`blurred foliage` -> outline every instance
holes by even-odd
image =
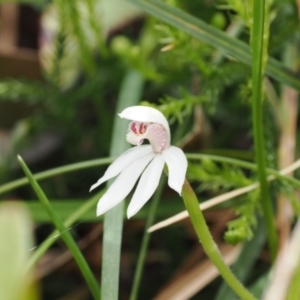
[[[41,14],[41,43],[39,51],[43,77],[35,79],[6,77],[0,79],[0,110],[5,115],[5,105],[12,105],[16,111],[23,109],[23,105],[31,111],[25,117],[11,116],[15,124],[9,128],[0,119],[0,128],[8,130],[8,150],[4,150],[4,143],[0,144],[0,178],[2,183],[21,175],[14,165],[13,158],[19,152],[31,152],[37,158],[32,163],[32,170],[37,171],[79,161],[108,156],[118,91],[126,70],[132,68],[140,72],[147,81],[141,104],[155,107],[165,114],[172,125],[172,129],[182,126],[181,138],[192,132],[196,122],[194,115],[195,107],[201,107],[205,113],[205,122],[212,130],[205,144],[234,158],[236,149],[253,153],[250,100],[251,96],[250,67],[225,56],[221,52],[181,31],[150,17],[145,17],[136,9],[132,23],[128,22],[128,18],[108,29],[102,18],[101,7],[98,0],[81,1],[22,1]],[[199,197],[206,199],[225,192],[252,184],[257,181],[256,174],[229,164],[216,163],[211,160],[203,160],[199,163],[189,163],[188,177],[196,187]],[[221,30],[225,30],[239,19],[243,22],[237,37],[248,42],[252,24],[252,1],[229,0],[217,2],[168,0],[168,4],[182,9]],[[296,2],[291,0],[287,1],[268,1],[268,22],[265,31],[269,37],[268,53],[280,59],[288,41],[299,44],[300,36]],[[259,193],[258,189],[229,203],[236,214],[236,218],[227,224],[228,228],[224,235],[226,241],[235,244],[252,238],[254,229],[257,225],[257,216],[260,212]],[[66,201],[86,197],[89,186],[102,174],[104,168],[88,170],[66,176],[58,176],[42,184],[49,197]],[[264,104],[265,135],[268,167],[277,168],[277,155],[279,131],[273,107],[266,98]],[[60,142],[52,152],[39,160],[33,143],[41,136],[47,137],[50,132],[56,134]],[[271,185],[274,202],[280,191],[288,196],[296,215],[300,215],[300,208],[295,189],[283,180]],[[7,196],[30,200],[34,194],[24,187],[16,192],[12,192]],[[197,143],[198,135],[187,147],[191,152],[210,151],[199,147]],[[272,81],[273,89],[279,94],[281,90],[280,84]],[[170,275],[170,262],[163,272],[165,277]],[[184,239],[179,232],[175,234],[180,241]],[[165,243],[163,239],[154,240],[156,244]]]
[[[29,249],[31,249],[33,245],[33,239],[31,229],[30,218],[28,212],[23,204],[6,202],[0,204],[0,237],[1,241],[0,252],[0,262],[1,266],[0,275],[0,281],[1,299],[6,300],[34,300],[39,299],[37,287],[33,280],[32,270],[27,270],[26,265],[29,258]]]

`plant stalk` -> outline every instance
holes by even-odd
[[[226,264],[223,259],[219,251],[217,246],[213,240],[209,230],[202,212],[199,206],[198,200],[195,194],[188,181],[185,180],[182,191],[182,195],[185,205],[190,217],[191,221],[202,246],[207,255],[219,271],[222,276],[227,283],[232,289],[241,299],[246,300],[254,300],[256,299],[241,283],[235,276]]]
[[[261,202],[263,211],[264,219],[266,226],[267,236],[271,257],[273,261],[276,259],[278,240],[276,230],[272,205],[267,181],[265,144],[263,126],[263,91],[262,87],[263,81],[263,56],[264,46],[263,42],[265,7],[265,0],[254,0],[253,15],[252,46],[252,52],[253,56],[252,65],[252,83],[253,87],[252,92],[252,117],[254,136],[255,152],[258,169],[258,176],[260,187]]]

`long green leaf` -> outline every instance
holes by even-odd
[[[255,154],[258,167],[258,175],[260,186],[260,195],[264,218],[266,225],[269,248],[272,259],[274,260],[276,256],[278,241],[273,210],[271,200],[270,194],[266,177],[266,156],[263,123],[263,84],[264,72],[263,63],[264,43],[263,34],[264,32],[265,0],[254,0],[253,5],[253,11],[255,12],[253,18],[252,43],[253,60],[252,69],[252,117],[254,138]]]
[[[99,286],[84,257],[70,233],[64,225],[44,193],[23,160],[19,155],[18,159],[21,166],[30,183],[36,194],[51,218],[52,221],[61,234],[61,236],[72,254],[80,269],[89,287],[91,292],[93,295],[94,299],[99,299]]]
[[[118,293],[119,281],[120,255],[121,244],[122,236],[123,216],[124,200],[121,203],[106,213],[104,219],[103,253],[102,264],[102,277],[101,281],[102,293],[102,299],[117,300],[119,297]],[[141,74],[134,70],[128,70],[123,81],[118,99],[117,112],[121,112],[125,108],[129,106],[135,105],[140,101],[144,80]],[[125,138],[127,130],[127,124],[117,116],[116,117],[114,123],[113,138],[110,153],[111,156],[116,156],[128,149],[130,145]]]
[[[249,46],[240,40],[230,37],[224,32],[213,27],[185,12],[176,8],[170,6],[159,0],[126,0],[138,6],[146,12],[163,21],[219,49],[225,53],[226,55],[231,57],[246,64],[251,65],[251,54]],[[287,69],[283,64],[273,58],[269,58],[267,65],[266,74],[281,82],[292,87],[300,92],[300,82],[292,70]]]

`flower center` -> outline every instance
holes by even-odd
[[[144,139],[148,139],[152,147],[154,152],[160,153],[164,150],[170,146],[170,138],[169,134],[166,130],[161,124],[153,123],[140,122],[132,121],[129,125],[128,131],[126,137],[128,142],[134,145],[141,145],[144,141]]]

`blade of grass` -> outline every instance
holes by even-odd
[[[41,188],[35,179],[25,163],[19,155],[18,160],[33,189],[46,210],[51,218],[52,221],[61,234],[61,236],[64,241],[72,254],[80,269],[85,279],[94,298],[95,299],[99,299],[99,286],[84,257],[70,233],[64,225],[49,201]]]
[[[248,45],[237,39],[231,37],[222,31],[215,28],[207,24],[201,20],[181,10],[170,6],[159,0],[126,0],[138,6],[151,15],[195,37],[221,50],[229,56],[248,65],[251,65],[251,53]],[[287,69],[283,64],[273,58],[269,58],[266,69],[266,73],[275,79],[300,91],[300,82],[299,80],[292,70]]]
[[[264,293],[269,280],[270,275],[270,271],[268,270],[259,277],[257,278],[255,282],[251,285],[250,290],[258,299],[262,299],[262,297]]]
[[[124,200],[119,204],[105,214],[104,219],[103,253],[102,262],[102,277],[101,282],[102,292],[101,294],[103,299],[117,300],[119,297],[119,278],[120,258],[122,234]],[[130,68],[127,72],[123,81],[118,99],[117,111],[120,112],[125,108],[129,106],[136,105],[140,100],[144,82],[142,75],[138,72]],[[111,156],[115,156],[119,155],[124,151],[128,149],[130,145],[125,138],[127,130],[127,124],[117,116],[116,117],[114,123],[114,127],[110,153]]]
[[[68,228],[72,225],[87,211],[94,207],[101,196],[104,194],[105,190],[103,190],[97,193],[97,194],[87,201],[74,212],[70,215],[68,219],[64,222],[64,227]],[[57,239],[61,237],[58,230],[54,230],[56,231],[53,231],[37,249],[31,257],[28,263],[28,267],[29,269],[35,265],[42,256]]]
[[[263,65],[264,43],[263,35],[264,31],[265,9],[265,0],[254,0],[253,5],[253,10],[255,13],[253,17],[252,44],[253,61],[252,68],[252,118],[254,138],[255,154],[258,167],[258,176],[260,185],[261,205],[262,203],[263,214],[266,225],[268,243],[271,257],[273,261],[276,256],[278,244],[278,239],[276,229],[273,209],[266,176],[266,157],[263,124],[263,72],[264,74]]]

